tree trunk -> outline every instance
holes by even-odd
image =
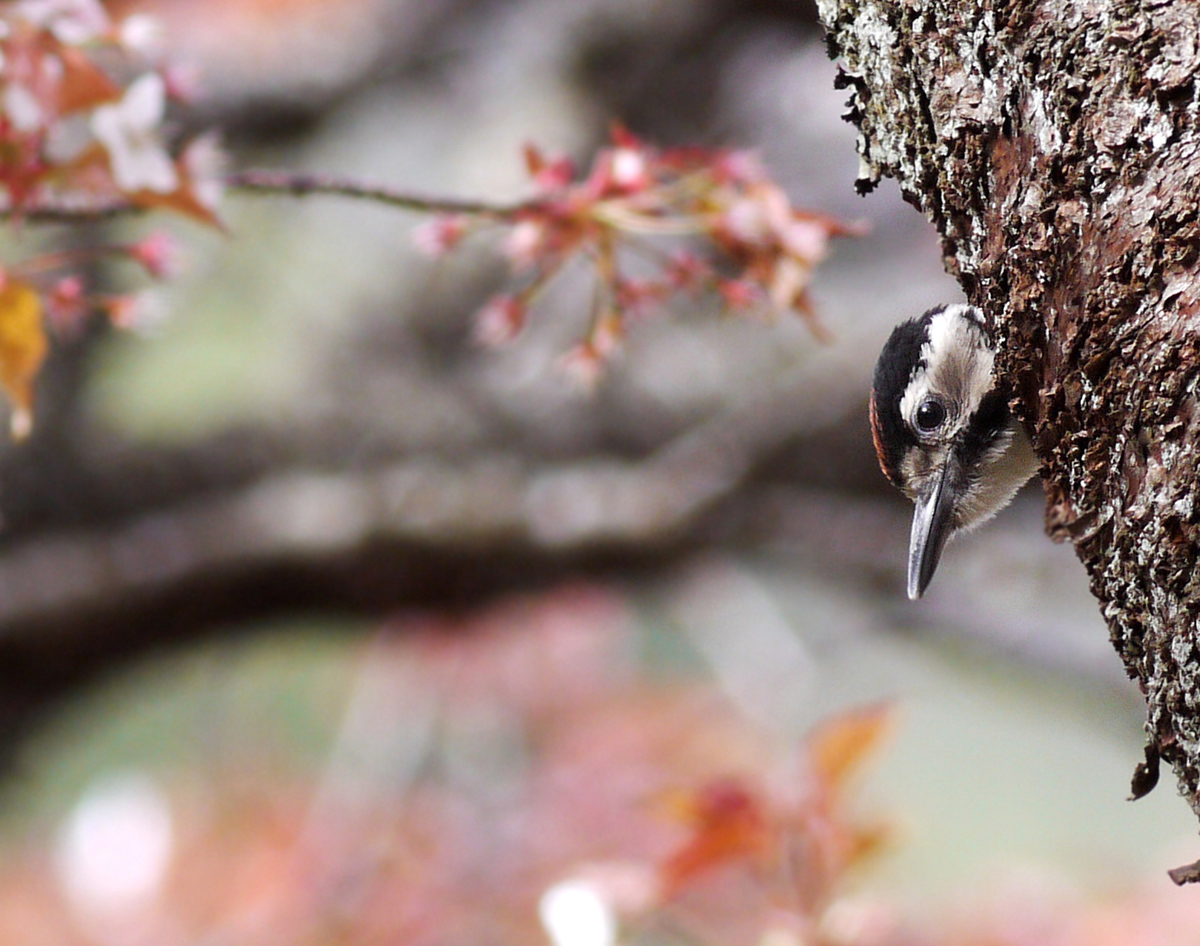
[[[1135,796],[1150,790],[1158,757],[1172,763],[1184,794],[1200,817],[1200,655],[1198,651],[1200,516],[1196,498],[1200,452],[1200,277],[1200,118],[1200,8],[1196,4],[1127,0],[993,0],[819,0],[832,55],[840,59],[840,82],[852,90],[849,118],[860,128],[860,190],[868,191],[884,173],[897,179],[907,198],[929,215],[942,234],[946,261],[969,297],[994,318],[1002,344],[1001,367],[1016,384],[1018,410],[1033,434],[1048,497],[1047,524],[1052,536],[1073,541],[1110,628],[1113,645],[1147,697],[1149,746],[1134,787]],[[1198,879],[1195,869],[1176,872],[1177,881]]]

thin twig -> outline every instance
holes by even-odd
[[[145,212],[149,208],[141,207],[121,197],[88,203],[58,199],[43,199],[25,203],[19,210],[9,204],[0,206],[0,219],[18,217],[22,223],[42,223],[75,224],[100,221],[124,215]]]
[[[320,194],[366,200],[416,212],[461,214],[509,221],[522,211],[536,206],[536,202],[530,201],[508,204],[501,204],[452,198],[438,198],[417,195],[383,185],[368,183],[355,179],[331,175],[257,169],[250,169],[226,175],[225,182],[230,189],[261,193],[297,196]]]
[[[229,190],[251,193],[300,196],[321,194],[363,200],[420,213],[460,214],[499,221],[511,221],[524,211],[538,208],[539,201],[533,200],[505,204],[453,198],[423,196],[380,184],[334,175],[260,169],[248,169],[227,174],[223,182]],[[151,209],[124,198],[115,198],[86,203],[58,198],[45,198],[27,203],[19,210],[11,205],[0,206],[0,218],[17,216],[29,223],[74,223],[107,219],[128,214],[137,214]]]

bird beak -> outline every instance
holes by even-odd
[[[932,487],[917,496],[910,540],[907,593],[910,600],[917,600],[922,596],[933,576],[939,562],[942,550],[953,529],[954,505],[960,469],[958,459],[951,453]]]

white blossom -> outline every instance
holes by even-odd
[[[187,175],[191,192],[202,205],[216,214],[224,192],[224,178],[228,163],[227,156],[221,145],[219,135],[213,131],[193,139],[183,151],[181,161]]]
[[[64,43],[76,45],[92,41],[110,30],[109,18],[99,0],[22,0],[13,8],[16,15],[36,27],[50,30],[58,40]]]
[[[118,35],[120,42],[126,49],[154,59],[162,54],[164,41],[164,34],[161,22],[155,17],[145,14],[134,14],[127,17],[119,24]]]
[[[180,182],[173,162],[161,143],[159,133],[166,102],[164,82],[157,73],[147,73],[132,83],[119,103],[100,107],[95,110],[91,123],[93,132],[108,152],[114,180],[121,190],[130,193],[142,190],[164,193],[175,192]]]
[[[26,86],[17,82],[10,82],[5,86],[0,104],[13,129],[19,132],[31,132],[41,128],[46,118],[45,112],[37,98]]]

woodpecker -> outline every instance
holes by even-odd
[[[909,599],[918,600],[929,585],[948,537],[984,523],[1007,505],[1022,485],[1038,472],[1038,463],[1024,429],[1008,408],[1011,393],[994,374],[995,347],[982,310],[966,304],[939,306],[894,328],[877,361],[869,409],[875,447],[883,474],[916,503],[910,539],[907,588]]]

